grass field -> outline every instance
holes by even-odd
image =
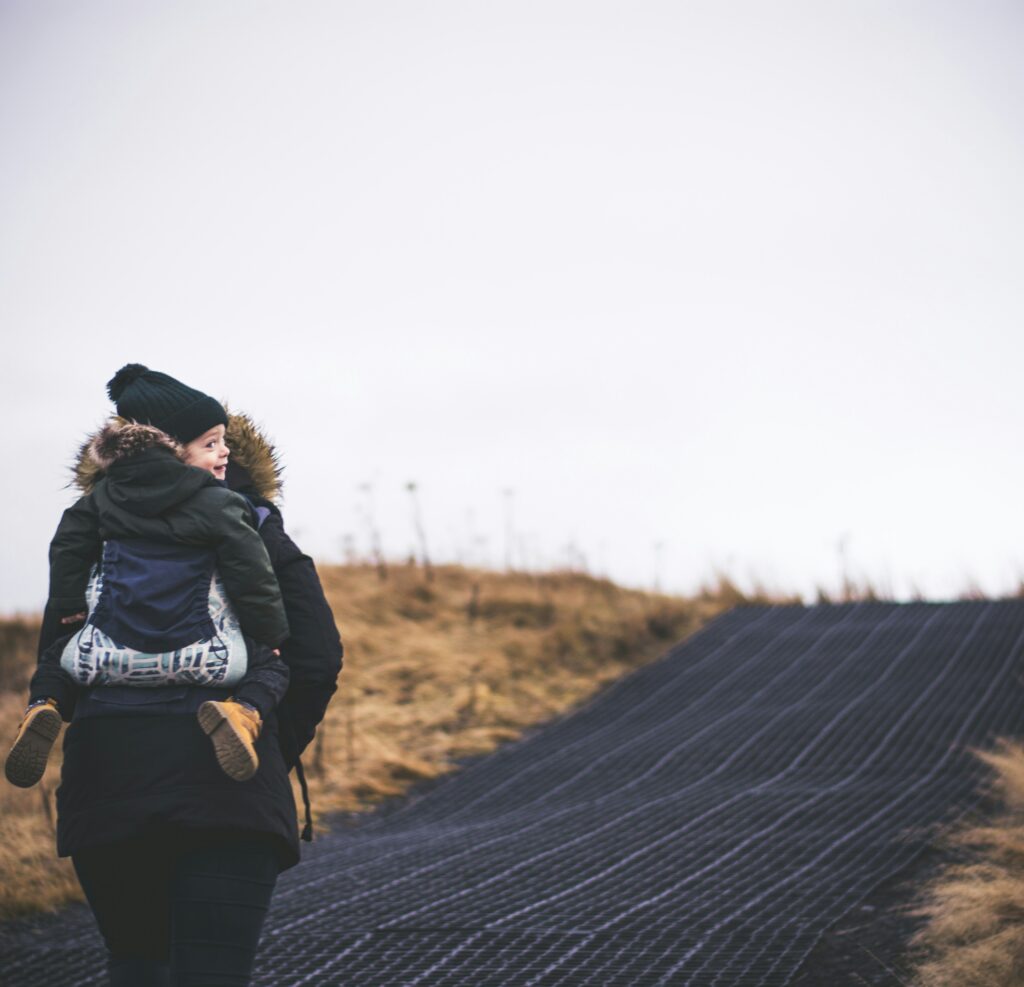
[[[430,582],[416,566],[391,566],[383,581],[372,566],[324,567],[320,574],[345,644],[345,664],[336,695],[316,739],[303,758],[317,819],[334,810],[363,811],[417,782],[453,770],[455,758],[490,751],[530,726],[573,708],[612,680],[655,657],[729,607],[749,601],[726,580],[690,599],[631,590],[580,573],[500,573],[447,566],[436,568]],[[56,907],[81,896],[70,863],[55,857],[53,795],[60,779],[59,741],[41,785],[25,791],[0,782],[0,918]],[[15,619],[0,622],[0,723],[5,724],[4,751],[14,736],[33,666],[38,621]]]

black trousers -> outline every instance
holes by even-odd
[[[246,987],[250,982],[255,952],[278,873],[278,860],[271,837],[241,832],[163,829],[129,841],[85,850],[71,855],[74,867],[107,947],[111,987]]]

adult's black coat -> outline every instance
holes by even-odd
[[[290,672],[289,687],[277,710],[281,727],[281,746],[288,769],[292,768],[311,741],[337,687],[336,682],[343,665],[343,647],[335,621],[313,562],[287,534],[281,513],[276,504],[281,488],[281,466],[272,445],[247,416],[230,413],[226,440],[232,451],[227,473],[228,486],[247,498],[262,518],[259,529],[281,589],[290,632],[280,649]]]
[[[275,502],[280,490],[280,467],[272,447],[247,417],[230,415],[227,440],[233,459],[227,482],[249,499],[261,521],[259,531],[279,582],[291,633],[280,648],[290,671],[290,689],[276,711],[267,717],[256,747],[261,763],[256,775],[247,782],[232,781],[217,767],[210,743],[195,721],[195,711],[206,698],[224,698],[229,691],[187,686],[152,689],[104,687],[83,691],[72,711],[63,711],[72,721],[65,734],[62,779],[57,795],[59,855],[65,856],[85,848],[132,837],[165,822],[189,828],[245,830],[272,834],[277,840],[282,868],[298,862],[297,818],[288,773],[321,720],[341,669],[343,647],[312,562],[288,537]],[[61,628],[54,613],[47,611],[40,648],[62,649],[66,637],[55,638]],[[80,457],[75,480],[86,491],[100,476],[90,461]]]

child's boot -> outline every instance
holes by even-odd
[[[242,782],[252,777],[258,769],[259,761],[254,745],[263,724],[257,709],[230,698],[224,701],[206,701],[200,707],[198,713],[199,722],[203,730],[210,736],[219,765],[229,777]]]
[[[60,730],[62,719],[55,700],[48,698],[36,702],[29,706],[23,717],[16,737],[6,760],[5,773],[8,781],[19,787],[27,788],[37,783],[43,776],[51,748]]]

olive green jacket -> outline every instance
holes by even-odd
[[[100,560],[104,540],[136,540],[214,550],[217,568],[245,634],[274,649],[290,635],[280,590],[264,543],[257,531],[248,501],[205,471],[182,462],[182,449],[170,436],[154,427],[115,419],[104,426],[88,446],[89,455],[96,469],[87,482],[89,491],[65,512],[50,546],[50,582],[48,608],[64,616],[86,610],[86,588],[92,566]]]

